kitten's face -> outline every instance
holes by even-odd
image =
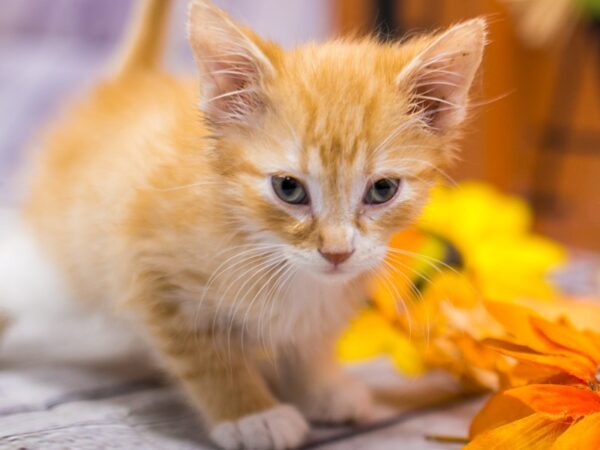
[[[291,75],[273,80],[268,90],[270,108],[261,119],[259,131],[228,139],[228,157],[219,161],[236,166],[226,182],[235,186],[232,195],[227,201],[237,205],[232,211],[251,233],[263,240],[286,245],[280,249],[289,261],[308,272],[329,280],[343,280],[377,266],[385,254],[387,241],[392,232],[412,221],[424,202],[428,186],[432,180],[431,165],[438,162],[435,157],[438,143],[414,123],[400,94],[383,82],[373,81],[358,67],[350,71],[345,61],[329,61],[324,58],[317,67],[310,64],[287,71]],[[302,60],[316,62],[312,55],[302,55]]]
[[[369,40],[358,43],[336,42],[320,46],[310,45],[287,53],[234,26],[221,12],[203,2],[196,2],[191,8],[190,39],[198,61],[203,84],[202,108],[220,136],[219,154],[215,158],[215,164],[227,186],[223,202],[231,207],[230,213],[237,225],[255,241],[273,245],[279,254],[299,269],[328,281],[343,281],[376,267],[385,255],[390,234],[414,220],[423,205],[437,167],[450,161],[458,126],[464,117],[468,90],[480,61],[484,38],[484,22],[473,21],[454,28],[440,36],[424,38],[402,45],[381,45]],[[213,22],[213,35],[205,26]]]

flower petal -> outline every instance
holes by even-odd
[[[501,323],[505,330],[516,338],[522,344],[539,351],[544,351],[548,350],[547,341],[540,337],[538,333],[533,328],[529,318],[538,316],[532,309],[512,303],[502,302],[486,302],[485,305],[488,311],[497,321]]]
[[[586,417],[570,427],[567,431],[558,438],[550,450],[596,450],[600,448],[600,412]]]
[[[595,362],[600,362],[600,349],[594,343],[593,339],[589,336],[563,323],[551,322],[540,317],[531,317],[530,320],[533,327],[549,340],[558,346],[586,357]]]
[[[567,422],[551,420],[540,414],[533,414],[524,418],[487,431],[479,435],[462,450],[503,450],[507,449],[518,450],[549,449],[558,437],[571,425]]]
[[[572,418],[577,419],[583,416],[598,412],[600,412],[600,395],[588,389],[582,389],[569,386],[545,384],[533,384],[504,391],[504,395],[518,399],[537,412],[557,418]]]
[[[473,419],[470,426],[469,435],[471,439],[486,431],[526,417],[534,413],[532,409],[519,400],[513,397],[506,396],[500,393],[491,397]]]
[[[557,369],[529,362],[519,361],[506,374],[507,384],[505,387],[515,387],[527,384],[582,384],[581,380],[563,372]]]
[[[495,349],[501,353],[515,358],[521,361],[525,361],[552,368],[558,369],[566,373],[586,382],[593,379],[597,370],[597,366],[588,359],[577,354],[564,355],[554,354],[545,354],[537,352],[527,347],[496,339],[486,339],[482,342]]]
[[[351,362],[362,361],[382,355],[389,355],[397,368],[406,375],[419,375],[425,371],[423,356],[406,335],[392,324],[379,312],[370,308],[365,310],[353,320],[348,328],[337,342],[337,355],[343,362]]]

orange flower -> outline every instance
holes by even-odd
[[[543,449],[560,450],[565,449],[596,450],[600,448],[600,377],[598,371],[600,363],[600,334],[579,329],[566,316],[568,312],[553,321],[543,318],[532,310],[515,304],[489,303],[487,307],[492,316],[502,324],[509,337],[505,339],[489,339],[482,341],[504,355],[517,359],[517,363],[511,382],[524,385],[506,390],[492,397],[472,422],[470,433],[473,440],[465,449],[469,450],[511,449]],[[600,309],[595,306],[588,306],[588,316],[599,314]],[[578,317],[572,313],[570,319]]]
[[[577,379],[581,382],[595,386],[598,382],[596,378],[600,361],[600,334],[589,331],[578,330],[568,317],[560,316],[553,322],[542,317],[531,309],[516,304],[489,302],[486,306],[491,315],[501,323],[510,337],[506,339],[487,339],[482,341],[487,345],[506,355],[514,358],[522,363],[521,367],[529,367],[535,374],[536,368],[541,378],[548,377],[549,373],[567,374]],[[599,315],[600,311],[596,305],[589,305],[589,315]],[[535,381],[534,377],[530,374],[528,381]],[[565,303],[565,308],[570,304]]]

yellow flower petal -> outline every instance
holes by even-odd
[[[535,412],[519,400],[499,393],[491,397],[488,401],[472,420],[469,432],[471,439],[484,432],[515,421],[531,415]]]
[[[480,434],[462,450],[543,450],[550,449],[553,444],[557,439],[571,425],[567,422],[550,420],[539,414],[533,414],[524,418],[487,431]]]
[[[559,437],[551,448],[551,450],[596,450],[600,449],[600,413],[596,413],[588,416],[573,425],[563,434]]]
[[[392,323],[388,322],[383,315],[372,309],[367,309],[358,316],[338,341],[337,348],[338,357],[345,362],[357,362],[384,355],[389,356],[397,369],[407,375],[418,375],[424,372],[425,368],[422,354],[402,331],[394,327]]]
[[[600,395],[588,388],[584,389],[571,386],[548,384],[533,384],[507,390],[502,394],[518,399],[538,413],[544,414],[555,419],[567,418],[574,419],[595,413],[600,413]]]

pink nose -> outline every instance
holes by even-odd
[[[320,254],[327,260],[336,266],[344,262],[349,259],[354,252],[354,250],[353,250],[349,252],[331,253],[327,252],[323,252],[319,250]]]

